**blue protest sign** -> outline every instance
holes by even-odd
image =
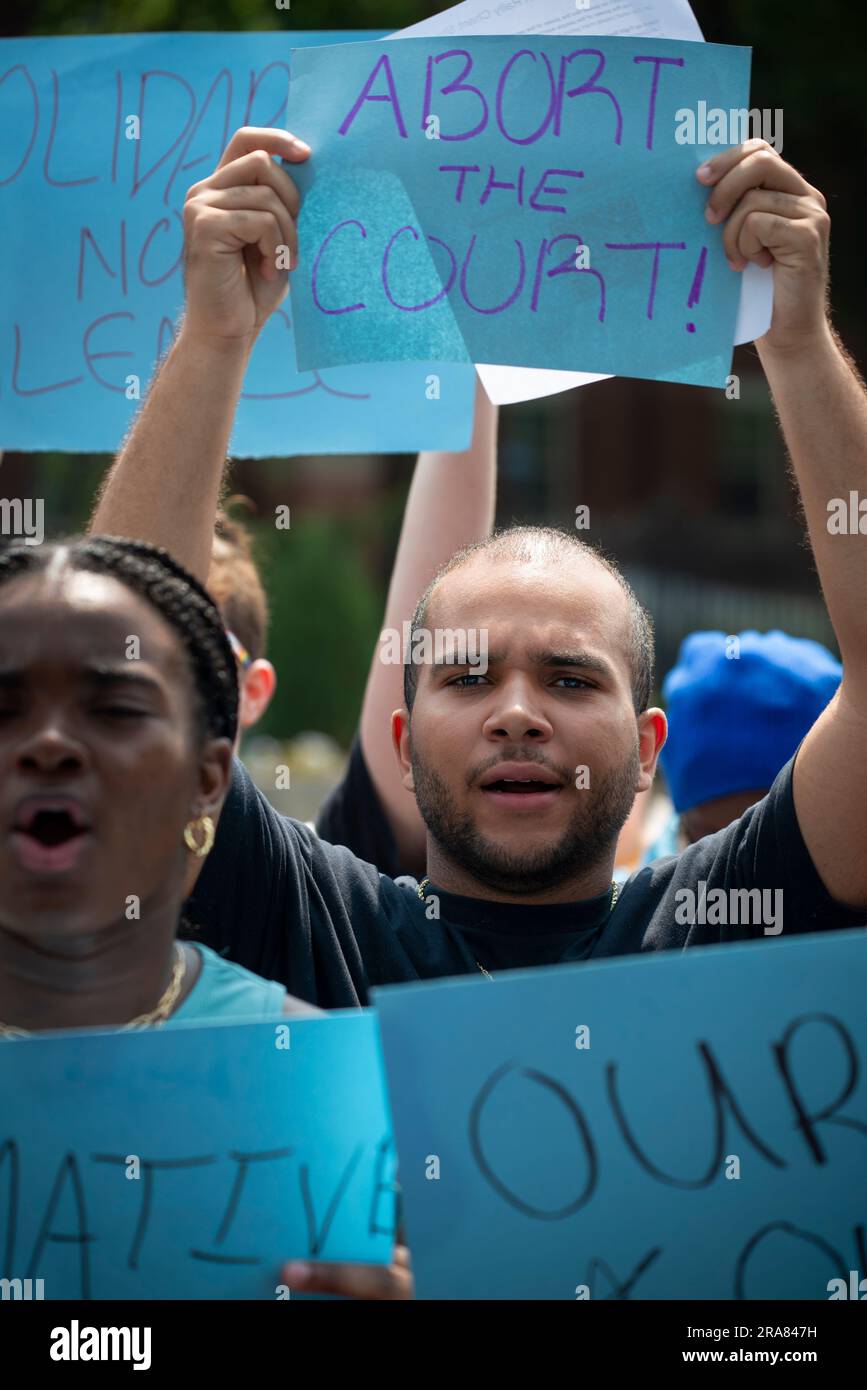
[[[243,125],[285,125],[290,47],[352,39],[356,33],[200,33],[17,39],[0,43],[0,448],[114,451],[120,446],[159,359],[172,341],[183,304],[181,211],[188,186],[212,172],[234,130]],[[250,456],[465,448],[470,440],[475,377],[466,367],[423,364],[358,365],[327,372],[297,372],[288,299],[266,326],[252,356],[231,444],[234,453]]]
[[[829,1299],[836,1289],[867,1277],[867,1110],[865,988],[867,984],[867,936],[859,930],[787,941],[769,941],[472,979],[375,990],[395,1126],[407,1231],[420,1298]]]
[[[30,1296],[48,1299],[273,1299],[289,1297],[280,1287],[280,1267],[287,1258],[388,1262],[395,1230],[394,1152],[375,1021],[369,1012],[283,1022],[202,1026],[189,1024],[143,1033],[86,1032],[0,1042],[0,1278],[31,1281]]]
[[[708,193],[694,178],[708,147],[689,140],[682,114],[699,103],[736,112],[748,103],[749,49],[670,41],[523,35],[506,37],[418,38],[293,52],[289,113],[314,153],[296,175],[305,195],[299,222],[301,265],[291,289],[299,364],[318,368],[380,358],[407,360],[427,357],[624,375],[723,386],[730,367],[740,283],[726,263],[721,232],[703,217]]]

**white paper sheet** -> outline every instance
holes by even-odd
[[[703,42],[703,36],[687,0],[590,0],[586,8],[578,8],[574,0],[464,0],[459,4],[413,26],[389,36],[389,40],[411,37],[451,37],[529,33],[571,35],[585,34],[666,39]],[[555,371],[477,363],[477,369],[488,397],[496,404],[508,404],[542,397],[608,378],[607,374]],[[773,271],[750,264],[741,275],[741,287],[734,341],[737,345],[760,337],[770,327],[773,292]]]
[[[393,35],[388,38],[520,34],[595,34],[703,41],[703,36],[687,0],[593,0],[584,8],[579,8],[573,0],[465,0],[454,6]]]

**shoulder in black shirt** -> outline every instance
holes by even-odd
[[[864,925],[866,914],[836,905],[824,888],[804,843],[796,818],[792,790],[792,760],[782,769],[768,795],[727,828],[692,845],[679,856],[658,861],[629,877],[611,913],[609,893],[578,903],[536,906],[495,903],[428,889],[423,902],[412,885],[398,884],[345,849],[322,841],[304,825],[279,815],[236,760],[232,785],[220,819],[216,840],[186,911],[198,939],[264,977],[282,981],[291,994],[328,1009],[366,1004],[370,986],[433,977],[515,968],[769,936],[769,940],[817,930]],[[760,920],[755,909],[762,893],[776,920]],[[720,889],[727,899],[726,921],[718,922]]]
[[[359,858],[375,865],[380,872],[394,879],[404,872],[391,826],[371,777],[360,742],[360,735],[356,733],[351,746],[344,775],[322,806],[315,822],[316,830],[320,838],[335,845],[346,846]]]

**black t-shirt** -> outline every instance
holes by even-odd
[[[655,862],[633,874],[623,886],[612,913],[609,892],[586,901],[548,906],[504,905],[438,891],[430,884],[423,902],[413,887],[396,883],[345,849],[323,842],[304,825],[277,814],[238,761],[213,848],[185,913],[198,926],[194,936],[261,976],[282,981],[291,994],[329,1009],[367,1003],[369,986],[477,972],[480,964],[491,971],[761,937],[765,928],[745,921],[746,905],[737,906],[742,921],[715,926],[710,908],[718,891],[763,889],[776,916],[776,890],[782,890],[782,932],[768,941],[819,929],[865,925],[867,911],[855,912],[834,903],[825,890],[808,853],[797,822],[792,791],[792,760],[782,769],[768,795],[727,828],[692,845],[680,855]]]
[[[323,804],[315,822],[316,830],[320,838],[332,844],[346,846],[359,858],[375,865],[380,872],[393,879],[404,872],[394,835],[372,780],[360,743],[360,736],[356,734],[351,747],[344,776]]]

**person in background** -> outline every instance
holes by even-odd
[[[660,757],[675,812],[643,856],[643,864],[679,851],[735,821],[751,806],[762,799],[838,689],[844,671],[839,661],[820,643],[774,630],[765,633],[750,630],[734,635],[712,630],[690,633],[681,644],[677,661],[662,685],[668,720],[668,738]]]
[[[220,611],[238,667],[240,694],[238,726],[238,739],[261,719],[268,707],[276,690],[277,678],[274,666],[265,656],[268,619],[268,606],[264,586],[253,555],[250,534],[239,521],[229,516],[224,508],[217,513],[210,565],[205,586]]]

